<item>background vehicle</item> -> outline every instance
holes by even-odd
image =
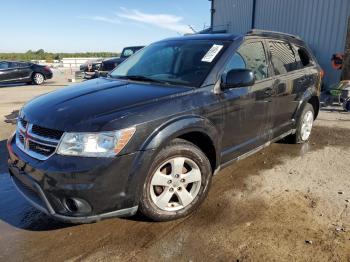
[[[232,163],[250,155],[287,135],[295,144],[308,141],[314,120],[319,112],[319,94],[321,82],[321,70],[315,58],[302,40],[295,36],[265,31],[252,31],[245,35],[238,36],[229,34],[197,35],[169,39],[152,44],[129,58],[106,77],[84,82],[68,89],[63,89],[41,96],[26,104],[20,112],[16,134],[8,140],[10,172],[16,186],[38,208],[58,219],[73,222],[89,222],[108,217],[132,215],[138,210],[150,218],[159,221],[171,220],[188,215],[202,203],[208,192],[213,174]]]
[[[125,47],[122,52],[120,57],[103,60],[102,62],[100,71],[103,72],[110,72],[129,57],[135,53],[139,50],[143,48],[145,46],[133,46],[129,47]]]
[[[34,84],[39,85],[43,84],[45,80],[52,78],[53,74],[49,67],[36,64],[28,62],[6,61],[0,61],[0,84],[13,83],[30,83]]]
[[[101,63],[99,68],[96,73],[85,72],[84,77],[86,79],[91,79],[96,78],[101,76],[105,76],[111,71],[133,54],[144,47],[145,46],[133,46],[129,47],[125,47],[122,52],[120,57],[111,58],[103,60]]]
[[[79,70],[85,72],[88,71],[92,71],[99,70],[101,65],[101,61],[102,63],[103,59],[98,59],[96,60],[92,60],[88,61],[85,63],[81,65],[80,66]]]

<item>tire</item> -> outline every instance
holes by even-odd
[[[350,112],[350,99],[348,98],[345,102],[344,100],[343,107],[346,112]]]
[[[40,73],[36,72],[35,72],[32,77],[32,83],[36,85],[40,85],[44,83],[45,79],[44,75]]]
[[[205,154],[195,145],[185,140],[179,139],[175,139],[158,153],[150,169],[144,184],[140,201],[139,209],[142,214],[151,219],[157,221],[167,221],[176,219],[187,216],[197,208],[204,200],[207,195],[211,183],[212,175],[212,171],[210,163]]]
[[[314,110],[311,104],[307,103],[304,107],[302,112],[298,120],[297,124],[296,133],[291,136],[291,142],[297,144],[299,144],[304,143],[308,141],[311,134],[312,126],[313,126],[314,116],[315,115]]]

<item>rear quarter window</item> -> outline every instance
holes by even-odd
[[[271,55],[271,61],[274,69],[275,75],[279,75],[288,73],[298,69],[298,65],[295,54],[291,47],[287,42],[281,41],[269,41],[269,47]]]
[[[295,45],[293,45],[293,47],[294,51],[295,51],[298,68],[299,69],[314,65],[313,64],[313,60],[311,55],[307,49],[306,48]]]

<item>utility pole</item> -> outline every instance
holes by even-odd
[[[344,55],[342,66],[342,71],[341,80],[350,80],[350,16],[348,19],[347,34],[345,46]]]

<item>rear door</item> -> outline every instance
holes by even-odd
[[[224,73],[232,69],[244,68],[252,70],[254,72],[256,80],[254,85],[249,87],[239,87],[223,91],[220,95],[224,113],[224,126],[222,143],[223,151],[221,155],[223,163],[239,156],[265,143],[268,139],[268,131],[270,126],[269,113],[271,110],[270,106],[272,101],[271,96],[272,87],[274,79],[270,75],[268,66],[266,49],[263,40],[257,40],[251,39],[245,41],[232,55],[225,68]]]
[[[298,94],[304,91],[305,81],[305,75],[304,70],[300,69],[297,62],[295,52],[289,43],[285,41],[275,40],[268,40],[269,54],[275,77],[273,84],[273,103],[271,115],[272,117],[272,136],[277,137],[291,130],[294,126],[294,121],[293,117],[299,103]]]
[[[17,67],[16,78],[19,80],[30,80],[32,71],[29,63],[19,62],[18,64],[17,62]]]

